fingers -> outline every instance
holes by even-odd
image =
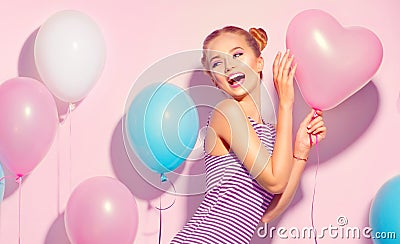
[[[318,141],[319,141],[323,140],[326,136],[326,129],[327,131],[326,127],[322,127],[318,128],[313,134],[310,134],[312,142],[312,146],[313,145],[315,144],[317,140],[317,135],[318,137]]]
[[[323,135],[321,136],[325,137],[327,129],[325,126],[321,126],[323,127],[320,127],[315,130],[314,130],[312,134],[315,135]]]
[[[290,71],[294,57],[293,55],[290,55],[290,50],[287,50],[283,56],[282,61],[281,59],[282,55],[279,51],[274,60],[273,67],[273,77],[275,82],[279,80],[286,80],[291,77],[291,81],[293,78],[295,71],[295,67],[293,67]]]
[[[317,115],[322,116],[323,112],[321,111],[323,110],[313,109],[317,114]]]
[[[285,64],[284,65],[283,69],[282,78],[285,81],[291,81],[294,79],[290,80],[288,79],[290,71],[290,70],[294,56],[293,55],[289,55],[289,50],[288,52],[288,56]]]
[[[302,126],[309,127],[310,122],[313,120],[313,117],[315,113],[315,110],[313,109],[311,109],[310,113],[306,115],[306,116],[302,122]]]
[[[305,121],[309,120],[309,122],[307,126],[307,133],[312,135],[323,134],[323,137],[325,137],[326,132],[327,128],[325,127],[325,123],[323,119],[322,114],[323,114],[321,110],[316,110],[312,109],[312,110],[306,117]],[[311,119],[311,120],[308,119],[312,118]]]
[[[322,117],[323,113],[321,110],[313,109],[311,109],[310,113],[306,116],[302,123],[306,123],[307,128],[311,128],[311,127],[310,123],[315,119],[319,117]]]
[[[307,133],[312,134],[314,134],[317,129],[324,126],[324,122],[320,116],[318,117],[314,120],[312,122],[310,127],[308,128],[307,129]],[[317,120],[319,121],[316,121]]]
[[[279,68],[279,62],[281,58],[281,52],[278,52],[278,53],[275,58],[273,65],[273,79],[275,83],[277,80]]]
[[[289,74],[289,77],[288,77],[290,81],[293,81],[294,77],[297,67],[297,63],[296,63],[291,70]]]
[[[278,76],[278,80],[282,80],[282,79],[284,76],[283,71],[284,73],[284,69],[286,65],[286,63],[289,57],[290,50],[287,50],[284,55],[280,63],[279,67]]]
[[[314,125],[320,121],[323,120],[322,116],[317,116],[319,115],[315,116],[313,115],[311,119],[307,125],[307,128],[310,129]]]
[[[293,59],[293,55],[290,55],[290,50],[287,50],[281,60],[281,52],[276,56],[273,67],[274,71],[274,82],[275,88],[278,94],[280,104],[288,105],[292,105],[294,101],[294,95],[293,80],[296,68],[291,68]]]

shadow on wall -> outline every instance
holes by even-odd
[[[362,225],[360,226],[361,228],[370,227],[369,220],[370,209],[373,201],[373,199],[371,199],[367,205],[365,207],[366,210],[365,211],[364,219]],[[372,238],[370,239],[364,239],[364,244],[373,244],[373,242]]]
[[[207,89],[193,89],[189,90],[189,94],[197,106],[198,113],[199,117],[199,129],[203,128],[204,136],[210,114],[213,110],[214,107],[219,101],[225,97],[225,94],[218,90],[212,83],[209,76],[202,71],[194,71],[191,76],[188,83],[188,87],[203,87]],[[204,193],[199,195],[192,195],[187,197],[186,224],[194,214],[204,198]],[[191,166],[189,169],[189,174],[194,175],[205,174],[204,153],[199,159],[191,161]],[[206,183],[204,175],[204,192]],[[192,188],[189,184],[188,189]],[[202,147],[204,146],[204,142],[202,142]]]
[[[63,213],[59,215],[58,216],[52,224],[49,229],[44,243],[47,244],[68,244],[72,243],[70,242],[66,232],[64,218],[64,213]]]
[[[26,77],[30,77],[37,80],[41,80],[40,76],[36,67],[34,55],[34,48],[36,37],[40,28],[38,28],[32,32],[24,43],[19,56],[18,65],[18,75],[21,76]]]
[[[4,186],[4,195],[3,199],[5,199],[9,197],[11,195],[18,190],[19,185],[16,181],[16,177],[17,178],[14,174],[15,173],[10,172],[7,167],[3,164],[2,165],[2,166],[4,174],[6,177],[4,180],[5,185]],[[28,175],[22,177],[22,182],[21,186],[22,188],[25,181],[29,176],[30,175]]]
[[[113,133],[110,147],[111,155],[111,160],[114,172],[118,180],[127,186],[135,197],[146,201],[150,201],[157,198],[162,195],[163,192],[150,185],[135,169],[132,165],[128,155],[126,151],[123,139],[122,118],[118,124]],[[132,160],[139,162],[138,158],[132,154]]]
[[[36,37],[40,28],[40,27],[31,33],[27,39],[24,43],[19,56],[18,65],[18,76],[23,77],[30,77],[39,81],[44,82],[42,81],[36,66],[34,54],[34,48]],[[58,113],[59,121],[62,122],[66,117],[68,112],[69,104],[66,102],[62,101],[53,95],[53,97],[56,103]],[[80,100],[79,102],[75,103],[75,108],[80,104]]]
[[[140,199],[147,202],[147,213],[142,213],[152,219],[154,217],[154,221],[158,221],[154,216],[158,215],[158,211],[155,207],[155,204],[161,197],[163,202],[169,202],[170,200],[166,200],[166,194],[164,194],[171,186],[167,183],[161,183],[160,180],[160,175],[147,168],[136,156],[133,151],[128,148],[125,148],[123,134],[123,117],[118,123],[113,133],[110,146],[111,161],[116,178],[124,184],[131,192],[136,199]],[[136,235],[149,235],[158,236],[158,224],[151,226],[155,228],[150,230],[145,228],[147,232],[143,233],[139,233]],[[181,173],[182,168],[180,167],[174,171]],[[160,182],[160,184],[155,186],[151,184],[154,182]],[[171,181],[175,180],[170,178]]]
[[[336,107],[330,110],[324,112],[324,117],[325,123],[328,129],[327,137],[322,143],[319,152],[320,162],[326,162],[348,148],[360,138],[372,123],[378,111],[380,100],[377,88],[373,82],[371,81],[363,88]],[[294,112],[294,132],[297,131],[298,126],[310,109],[304,102],[298,89],[296,88]],[[310,154],[310,163],[315,164],[317,161],[315,150],[314,148]]]

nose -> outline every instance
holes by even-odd
[[[228,58],[225,59],[225,73],[229,72],[230,71],[235,67],[234,63],[232,59],[228,57]]]

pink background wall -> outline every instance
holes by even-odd
[[[362,228],[368,225],[368,216],[370,204],[376,192],[385,181],[399,173],[399,146],[396,140],[400,135],[400,84],[398,80],[399,60],[400,16],[398,12],[400,4],[397,0],[309,1],[199,1],[195,2],[173,1],[82,1],[70,0],[48,1],[3,1],[0,8],[0,83],[16,76],[29,76],[38,78],[33,61],[33,43],[38,28],[49,16],[61,10],[72,9],[81,11],[92,17],[102,29],[107,46],[107,58],[104,71],[96,86],[72,114],[71,135],[68,122],[59,127],[57,136],[47,156],[29,176],[25,177],[22,187],[21,230],[22,243],[69,243],[64,230],[63,212],[70,193],[81,181],[94,176],[105,175],[115,177],[128,186],[137,200],[139,211],[139,229],[134,243],[157,243],[158,233],[158,213],[155,209],[160,197],[165,205],[176,199],[175,205],[163,213],[162,243],[167,243],[191,216],[201,200],[202,195],[192,196],[175,196],[157,190],[141,178],[131,166],[122,141],[122,118],[126,99],[130,88],[140,74],[158,60],[174,53],[201,47],[203,38],[214,29],[229,25],[237,25],[245,28],[260,26],[267,30],[270,38],[269,45],[263,53],[266,60],[265,81],[272,92],[271,71],[272,58],[277,51],[285,49],[285,33],[290,20],[300,11],[311,8],[322,9],[333,15],[345,26],[354,25],[367,27],[379,35],[384,47],[384,58],[381,68],[369,84],[340,106],[325,113],[329,132],[328,138],[320,147],[321,163],[319,168],[315,207],[315,220],[317,228],[336,224],[337,217],[344,214],[349,220],[348,226]],[[278,227],[303,227],[311,225],[310,214],[316,156],[312,156],[293,204],[283,216],[271,225]],[[16,182],[7,179],[5,197],[0,206],[0,243],[17,243],[18,231],[18,194]],[[297,92],[295,119],[297,124],[308,110]],[[255,237],[252,243],[310,243],[310,240],[282,240],[276,237],[271,241]],[[366,239],[354,240],[335,240],[341,243],[372,243]],[[186,164],[180,169],[189,171],[188,167],[202,169],[201,165]],[[332,243],[336,241],[328,237],[318,243]],[[59,104],[60,113],[65,113],[65,104]]]

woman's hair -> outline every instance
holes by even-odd
[[[206,51],[210,42],[217,37],[224,33],[233,33],[241,35],[245,38],[247,43],[251,48],[256,56],[258,57],[261,55],[261,51],[266,47],[268,39],[266,32],[261,28],[252,28],[248,31],[238,27],[234,26],[227,26],[223,28],[215,30],[206,37],[203,43],[203,55],[201,61],[204,68],[208,69],[207,64]],[[262,73],[261,71],[260,76],[262,80]]]

